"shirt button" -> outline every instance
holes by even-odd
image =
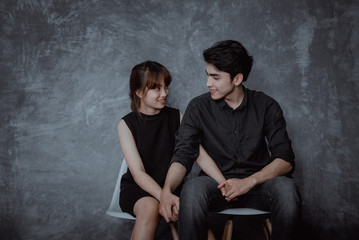
[[[237,135],[239,133],[237,131],[233,131],[235,132],[233,133]]]

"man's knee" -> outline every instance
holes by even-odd
[[[280,212],[284,213],[290,218],[297,218],[300,214],[301,198],[299,190],[293,179],[283,176],[277,177],[267,181],[270,186],[270,192],[272,203],[272,207],[277,207],[281,209]]]
[[[213,191],[213,188],[216,189],[216,184],[214,180],[208,177],[200,176],[201,177],[197,177],[187,180],[183,186],[180,197],[180,202],[186,204],[196,205],[201,204],[206,204],[209,200],[209,196],[211,196]]]
[[[282,176],[267,180],[272,195],[276,196],[276,195],[282,199],[283,197],[283,200],[296,201],[300,200],[300,194],[298,188],[293,179],[288,177]]]

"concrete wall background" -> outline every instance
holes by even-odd
[[[133,222],[108,217],[105,213],[111,199],[122,157],[116,134],[116,123],[129,111],[128,82],[130,70],[137,63],[150,59],[164,64],[172,74],[174,80],[171,86],[170,104],[184,112],[191,98],[206,91],[202,51],[219,40],[232,39],[241,41],[255,58],[255,64],[246,87],[263,91],[277,99],[283,108],[296,155],[297,168],[294,176],[301,190],[303,198],[303,234],[306,239],[355,239],[359,222],[359,149],[358,109],[359,71],[359,2],[346,0],[267,1],[263,0],[245,1],[226,0],[220,1],[160,1],[96,0],[86,1],[2,0],[0,4],[0,117],[0,217],[0,239],[129,239]]]

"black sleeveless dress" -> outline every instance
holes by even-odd
[[[180,114],[178,109],[168,107],[164,107],[157,115],[150,115],[140,114],[136,112],[132,112],[123,117],[133,136],[144,166],[146,172],[162,187],[164,186],[165,179],[174,150],[175,144],[175,134],[180,124]],[[140,198],[151,195],[143,190],[136,184],[129,170],[123,175],[121,182],[120,206],[123,211],[129,213],[134,216],[133,209],[134,205]]]

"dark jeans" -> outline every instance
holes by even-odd
[[[221,194],[220,190],[217,188],[218,184],[211,178],[207,176],[199,176],[191,179],[186,182],[183,187],[180,198],[180,207],[178,227],[179,229],[179,239],[183,240],[187,239],[190,240],[197,239],[202,240],[207,239],[207,234],[208,228],[207,217],[209,211],[218,211],[233,207],[244,207],[253,208],[270,211],[273,230],[272,231],[272,240],[287,239],[294,239],[295,227],[299,224],[300,216],[301,197],[298,189],[293,179],[286,177],[277,177],[269,180],[264,183],[257,186],[245,195],[239,197],[238,200],[228,203]]]

